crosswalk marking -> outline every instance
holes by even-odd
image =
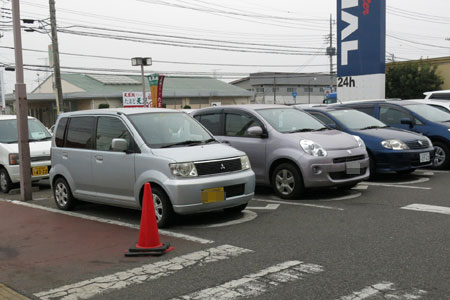
[[[262,270],[256,273],[250,274],[238,279],[227,282],[221,285],[194,292],[193,293],[172,299],[173,300],[190,300],[229,299],[235,299],[251,297],[255,297],[262,294],[268,290],[274,288],[283,283],[291,282],[305,278],[307,276],[322,272],[323,270],[322,266],[311,264],[306,264],[300,261],[287,261]]]
[[[134,284],[138,284],[170,275],[193,266],[197,266],[228,259],[246,253],[250,253],[254,251],[229,245],[222,245],[217,247],[195,252],[170,259],[166,261],[160,261],[132,269],[92,279],[37,293],[33,295],[41,300],[58,299],[87,299],[102,293],[122,289]]]
[[[450,215],[450,207],[439,206],[420,204],[412,204],[407,206],[401,207],[401,209],[419,211],[423,211],[428,212],[445,214]]]
[[[350,295],[339,298],[338,300],[352,300],[375,299],[380,299],[379,295],[383,294],[382,300],[383,299],[411,300],[417,299],[421,299],[427,292],[423,290],[417,289],[413,289],[409,291],[402,291],[396,289],[394,283],[390,282],[381,282],[365,288],[360,291],[354,292]]]

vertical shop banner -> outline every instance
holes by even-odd
[[[338,49],[337,74],[337,96],[340,101],[372,99],[385,99],[385,64],[386,42],[386,0],[337,0],[337,27]]]
[[[163,86],[165,77],[164,75],[160,75],[158,79],[158,87],[157,102],[157,106],[158,108],[162,108],[162,100]]]

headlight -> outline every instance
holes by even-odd
[[[177,163],[169,164],[169,166],[173,175],[177,176],[186,177],[194,177],[198,176],[198,174],[195,166],[193,162],[190,162],[186,163]]]
[[[249,157],[245,155],[240,157],[241,164],[241,168],[242,170],[246,170],[251,168],[250,162],[248,158]]]
[[[300,145],[305,152],[310,155],[318,157],[323,157],[327,156],[327,152],[323,147],[316,143],[310,140],[301,140],[300,143]]]
[[[447,130],[450,131],[450,128]]]
[[[18,165],[19,163],[19,154],[17,153],[10,153],[9,156],[9,165]]]
[[[365,149],[366,147],[364,142],[359,136],[353,135],[353,136],[357,142],[359,147]]]
[[[392,139],[394,140],[386,140],[381,142],[381,145],[385,148],[395,150],[408,150],[409,148],[406,144],[399,140]]]

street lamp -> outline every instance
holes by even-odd
[[[308,104],[310,104],[310,96],[311,90],[310,85],[311,81],[315,81],[318,79],[315,77],[311,79],[308,81]]]
[[[145,108],[147,105],[147,99],[145,89],[144,68],[144,66],[148,66],[152,65],[152,58],[148,57],[133,57],[135,58],[131,58],[132,66],[141,66],[142,87],[142,94],[144,106]]]

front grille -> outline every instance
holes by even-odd
[[[329,173],[330,177],[334,180],[338,180],[349,179],[353,178],[358,177],[365,174],[366,172],[366,168],[361,168],[359,174],[347,174],[346,171],[336,172],[331,172]]]
[[[224,187],[224,189],[226,197],[227,198],[243,195],[245,191],[245,184],[238,184],[240,185],[236,185],[228,186]]]
[[[224,160],[217,161],[201,162],[195,163],[195,166],[197,170],[198,176],[207,175],[225,173],[231,172],[238,171],[242,169],[240,157],[236,159]]]
[[[37,156],[35,157],[31,157],[30,160],[32,162],[44,161],[48,161],[52,159],[51,158],[50,156]]]
[[[428,141],[426,140],[416,140],[414,141],[406,142],[406,144],[409,148],[414,150],[415,149],[424,149],[429,147],[430,145]]]
[[[356,156],[350,156],[346,157],[336,158],[333,159],[333,163],[342,163],[356,161],[361,160],[365,158],[365,155],[358,155]]]

